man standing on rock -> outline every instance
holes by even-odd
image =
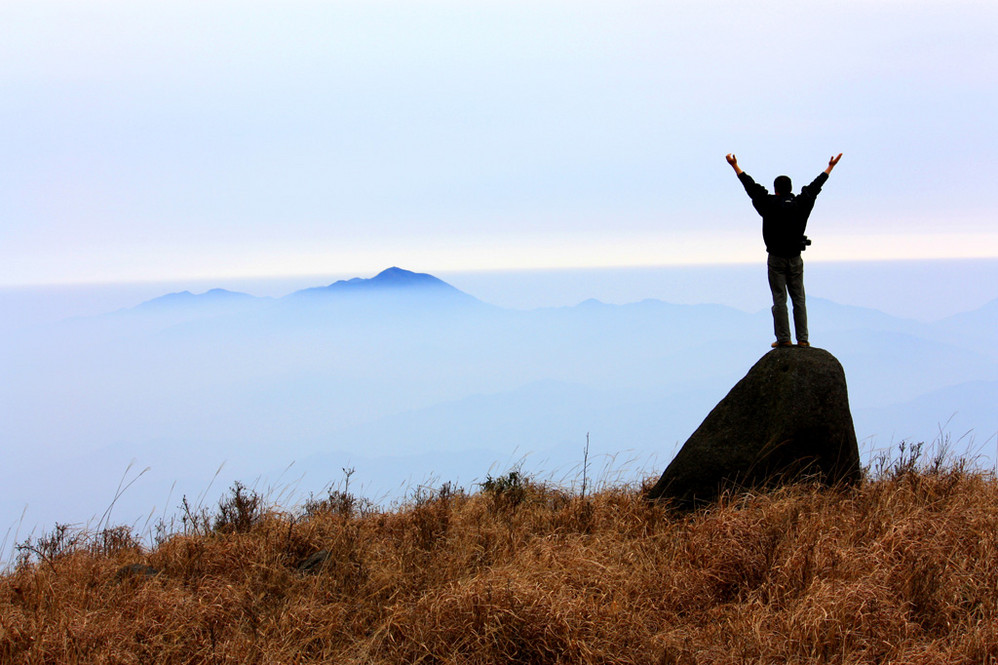
[[[764,186],[758,184],[739,167],[734,154],[728,154],[725,159],[733,168],[751,199],[754,207],[763,219],[763,235],[768,254],[768,277],[774,304],[772,308],[776,338],[772,348],[792,346],[786,300],[788,292],[793,305],[794,325],[798,346],[809,347],[803,276],[803,264],[801,253],[810,242],[804,234],[808,218],[814,205],[816,197],[843,154],[830,158],[827,168],[815,178],[811,184],[802,188],[799,195],[793,195],[791,179],[783,174],[774,181],[775,194],[770,194]]]

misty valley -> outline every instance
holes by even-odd
[[[209,504],[236,479],[296,499],[340,481],[352,469],[351,489],[380,502],[402,498],[422,483],[452,482],[467,486],[516,465],[568,484],[577,479],[588,434],[590,472],[629,478],[658,473],[704,417],[769,346],[772,334],[769,310],[751,314],[720,305],[676,305],[654,299],[614,306],[590,299],[575,306],[519,310],[492,306],[434,277],[393,268],[370,279],[353,279],[269,299],[220,289],[170,294],[118,311],[8,332],[0,356],[6,377],[0,389],[0,416],[6,433],[1,524],[23,535],[56,522],[94,523],[102,519],[139,526],[174,511],[183,495]],[[813,343],[836,354],[845,368],[858,439],[865,455],[904,441],[948,440],[955,454],[972,456],[982,466],[993,466],[998,425],[998,351],[994,348],[998,302],[932,323],[922,323],[815,298],[808,300]]]

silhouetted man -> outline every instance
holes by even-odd
[[[809,347],[803,276],[803,264],[801,253],[810,242],[804,235],[807,221],[822,186],[841,157],[842,153],[830,159],[827,168],[815,178],[811,184],[802,188],[799,195],[793,195],[791,179],[783,174],[774,181],[775,194],[771,194],[740,168],[734,154],[728,154],[725,159],[733,168],[751,199],[754,207],[763,219],[763,235],[768,254],[768,277],[774,303],[772,309],[776,339],[772,348],[792,346],[786,300],[788,292],[793,305],[794,325],[798,346]]]

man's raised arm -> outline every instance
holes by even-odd
[[[842,156],[842,153],[840,153],[836,156],[830,158],[828,165],[824,172],[829,175],[837,163],[838,163]],[[734,157],[733,156],[728,157]]]
[[[752,178],[739,167],[735,154],[729,154],[725,157],[730,166],[731,165],[750,198],[755,202],[767,196],[769,191],[764,187],[755,182]]]
[[[742,169],[738,166],[736,156],[732,153],[728,153],[726,157],[727,162],[731,165],[737,175],[740,175],[742,173]]]

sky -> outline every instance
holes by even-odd
[[[811,217],[809,261],[997,257],[998,167],[998,4],[983,1],[695,2],[462,0],[221,1],[3,0],[0,9],[0,286],[330,274],[369,275],[393,264],[425,272],[731,263],[761,261],[760,223],[723,155],[733,151],[746,171],[768,186],[782,172],[803,186],[822,170],[833,153],[844,152]]]

